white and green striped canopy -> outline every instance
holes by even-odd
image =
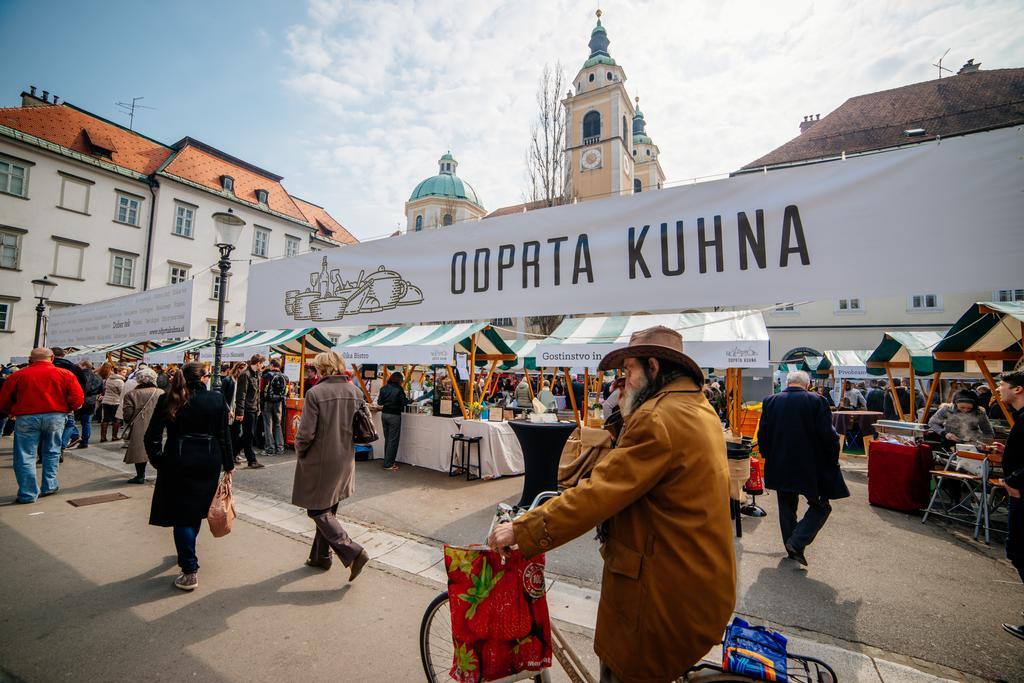
[[[836,379],[861,379],[869,377],[866,364],[873,350],[826,350],[824,358],[817,368],[817,372],[823,375],[828,374],[828,370],[832,369],[832,376]]]
[[[245,349],[252,349],[250,355],[261,352],[264,356],[268,347],[271,352],[289,355],[301,355],[304,337],[306,356],[330,350],[333,345],[330,339],[316,328],[298,328],[296,329],[272,330],[245,332],[232,336],[224,342],[223,348],[232,350]]]
[[[541,340],[531,339],[516,339],[516,340],[507,341],[508,345],[517,356],[517,360],[507,362],[498,367],[502,370],[508,372],[521,372],[525,369],[533,370],[537,368],[535,354],[535,349]]]
[[[125,342],[117,344],[92,347],[82,347],[77,351],[66,356],[71,361],[75,363],[83,361],[88,361],[94,364],[100,364],[107,361],[108,356],[115,362],[142,360],[145,348],[151,343],[146,341],[140,342]]]
[[[630,337],[634,332],[660,325],[679,331],[684,341],[684,352],[702,367],[711,368],[745,367],[752,368],[767,368],[769,364],[769,337],[761,311],[729,311],[650,315],[575,318],[564,320],[554,332],[534,348],[537,367],[579,367],[596,368],[604,356],[612,350],[628,345]]]
[[[143,359],[146,363],[155,364],[182,363],[186,353],[191,353],[213,343],[213,339],[186,339],[148,351],[143,354]]]
[[[335,347],[346,361],[358,365],[367,364],[452,365],[454,353],[471,353],[471,339],[476,335],[476,356],[509,356],[514,355],[508,344],[486,323],[459,323],[450,324],[421,325],[377,328],[352,338]]]

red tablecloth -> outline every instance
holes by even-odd
[[[917,511],[927,507],[930,493],[930,470],[933,466],[933,458],[930,446],[911,446],[875,441],[871,445],[868,461],[868,495],[870,504],[885,508],[903,511]]]

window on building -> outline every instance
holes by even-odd
[[[61,173],[61,186],[58,207],[79,213],[88,214],[90,190],[94,182]]]
[[[69,240],[55,239],[55,248],[53,268],[51,274],[57,277],[62,277],[74,279],[81,279],[84,259],[85,243]]]
[[[298,255],[302,241],[299,238],[291,236],[286,236],[286,256],[290,257]]]
[[[217,325],[215,321],[213,322],[208,321],[208,337],[212,339],[216,337],[217,329]]]
[[[27,166],[21,165],[6,159],[0,159],[0,192],[22,197],[26,196],[27,192],[27,185],[28,171]]]
[[[340,335],[336,334],[329,333],[326,335],[331,342],[333,346],[337,346],[340,340]]]
[[[625,116],[624,116],[622,120],[622,138],[624,146],[629,150],[631,139],[629,133],[629,125]]]
[[[1024,301],[1024,289],[1007,289],[1003,290],[997,290],[995,297],[995,301],[1000,302],[1017,302]]]
[[[12,331],[13,317],[13,302],[0,300],[0,331],[8,332]]]
[[[113,253],[111,261],[111,270],[109,283],[113,285],[132,287],[135,263],[135,257],[125,254]]]
[[[227,191],[234,192],[234,181],[233,177],[226,175],[222,175],[220,178],[222,189]]]
[[[776,313],[797,313],[798,309],[794,303],[778,303],[773,311]]]
[[[422,231],[423,225],[423,215],[417,215],[415,219],[415,224],[414,231],[418,232]]]
[[[601,116],[599,112],[595,111],[590,111],[583,117],[583,144],[599,141],[601,133]]]
[[[642,190],[642,181],[638,178],[633,180],[633,187],[634,193],[640,193]]]
[[[221,274],[217,271],[212,271],[212,276],[211,299],[218,300],[220,295],[221,281]],[[229,297],[229,293],[230,273],[225,279],[225,301],[227,301]]]
[[[141,199],[128,194],[118,193],[117,209],[115,221],[134,226],[138,226],[139,216],[141,204]]]
[[[593,82],[595,79],[595,75],[594,73],[590,73],[588,78],[588,82]]]
[[[15,269],[19,268],[20,254],[20,239],[21,233],[8,230],[0,230],[0,268]]]
[[[835,311],[838,313],[858,313],[863,311],[861,299],[857,298],[845,298],[837,300]]]
[[[453,221],[452,215],[449,212],[443,215],[442,223],[444,226],[448,226],[452,225]]]
[[[266,205],[268,201],[269,193],[266,189],[257,189],[255,192],[258,203]]]
[[[175,264],[171,263],[170,268],[169,283],[173,285],[186,281],[189,276],[189,267],[183,264]]]
[[[508,317],[501,317],[490,320],[490,324],[493,326],[502,327],[513,327],[514,323],[513,319]]]
[[[189,238],[194,237],[193,232],[195,212],[196,207],[179,203],[175,204],[175,217],[174,221],[173,234]]]
[[[916,294],[908,297],[908,310],[913,311],[938,311],[942,309],[942,302],[941,297],[935,294]]]
[[[254,231],[254,236],[252,254],[258,256],[267,257],[269,249],[269,245],[270,231],[264,228],[257,227]]]

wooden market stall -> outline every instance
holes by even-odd
[[[488,420],[478,419],[477,370],[487,367],[485,387],[490,384],[499,364],[516,361],[516,356],[505,340],[488,323],[458,323],[377,328],[338,344],[336,349],[352,368],[368,400],[370,393],[362,380],[361,365],[399,366],[407,377],[416,368],[431,368],[444,373],[451,386],[451,399],[446,398],[441,387],[443,381],[435,380],[434,390],[441,410],[433,414],[410,412],[402,415],[398,461],[440,471],[450,471],[454,446],[452,437],[458,435],[475,441],[469,450],[471,457],[479,457],[480,474],[484,479],[524,473],[524,457],[519,442],[511,428],[495,410]],[[452,400],[457,417],[448,417],[447,400]],[[461,355],[465,360],[465,367],[458,373],[455,364]],[[373,444],[376,455],[383,449],[383,439]],[[374,418],[381,430],[378,412]]]
[[[885,375],[888,380],[888,389],[901,422],[917,422],[916,411],[917,378],[921,376],[932,376],[932,383],[925,402],[922,421],[926,423],[929,410],[935,398],[935,393],[940,384],[941,370],[937,369],[931,353],[942,337],[942,333],[930,331],[924,332],[888,331],[883,333],[883,337],[878,347],[871,352],[866,361],[867,373],[873,375]],[[910,415],[904,413],[893,383],[894,374],[908,377]]]
[[[998,371],[1010,371],[1020,363],[1024,349],[1024,302],[978,302],[971,306],[939,341],[933,349],[933,356],[937,365],[943,369],[951,367],[967,372],[980,372],[989,386],[1008,422],[1014,424],[1012,411],[999,397],[992,371],[993,367]]]
[[[862,379],[868,376],[867,361],[871,354],[872,350],[826,350],[815,368],[814,376],[832,379],[839,387],[839,397],[837,405],[841,405],[845,392],[847,380]]]
[[[662,324],[679,332],[683,336],[684,350],[702,368],[726,368],[727,411],[731,428],[738,433],[742,411],[742,369],[747,368],[769,368],[769,337],[761,311],[730,311],[669,314],[574,318],[563,321],[549,337],[537,344],[534,352],[538,366],[562,368],[568,380],[570,367],[584,368],[589,380],[589,370],[596,368],[606,353],[628,344],[633,332]],[[573,398],[572,405],[579,421],[579,414]]]

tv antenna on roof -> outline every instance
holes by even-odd
[[[145,97],[134,97],[130,103],[124,102],[116,102],[115,104],[120,108],[122,113],[129,116],[129,129],[133,131],[133,126],[135,111],[137,109],[147,109],[154,110],[155,108],[139,104],[137,103]]]
[[[938,76],[941,80],[944,71],[951,73],[953,72],[951,70],[942,66],[942,62],[951,49],[951,48],[946,50],[940,58],[939,58],[937,63],[933,63],[932,66],[938,67]]]

